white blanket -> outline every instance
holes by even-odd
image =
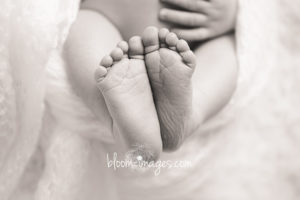
[[[176,153],[163,155],[161,159],[192,160],[194,165],[189,169],[166,170],[157,177],[147,174],[141,176],[129,175],[129,179],[117,173],[115,178],[112,170],[107,168],[105,155],[108,149],[100,143],[88,141],[78,133],[82,132],[101,131],[94,117],[73,92],[66,78],[63,60],[60,56],[60,46],[77,10],[78,2],[52,0],[54,1],[4,0],[1,6],[0,19],[0,149],[0,199],[48,199],[59,200],[90,199],[152,199],[263,199],[300,199],[300,179],[300,122],[300,94],[299,90],[300,80],[300,14],[298,14],[299,2],[291,0],[275,0],[256,1],[240,0],[237,28],[237,51],[240,67],[240,73],[237,90],[231,102],[220,115],[211,120],[207,126],[204,136],[194,136]],[[110,135],[103,134],[103,141],[107,143],[113,142]],[[46,105],[43,113],[43,103],[45,99]],[[39,132],[41,136],[38,144]]]
[[[51,52],[61,48],[63,42],[67,35],[70,24],[75,19],[78,6],[78,2],[69,0],[62,1],[56,0],[51,1],[43,0],[2,0],[0,10],[0,113],[0,200],[6,200],[13,193],[28,162],[36,148],[42,122],[45,92],[45,67]]]

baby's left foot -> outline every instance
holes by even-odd
[[[162,147],[158,121],[151,90],[145,66],[143,51],[144,51],[142,41],[140,37],[134,36],[129,41],[129,45],[124,41],[119,43],[118,47],[113,50],[110,56],[104,57],[101,62],[101,66],[96,70],[95,75],[97,86],[101,91],[116,128],[128,147],[133,157],[134,156],[142,156],[143,160],[150,161],[158,159]]]
[[[196,63],[196,59],[193,52],[190,49],[187,43],[183,40],[179,40],[175,34],[170,32],[166,29],[161,29],[159,33],[155,27],[149,27],[144,32],[142,37],[145,50],[145,60],[148,74],[154,96],[155,104],[159,118],[164,150],[176,150],[181,144],[185,136],[184,134],[187,130],[187,124],[190,119],[192,108],[192,84],[191,79]]]

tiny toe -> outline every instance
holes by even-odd
[[[112,51],[110,55],[112,58],[114,62],[120,61],[123,57],[124,54],[122,49],[118,47],[116,48]]]
[[[159,49],[159,44],[158,29],[155,27],[150,27],[146,28],[142,35],[142,40],[145,47],[145,52],[146,54],[150,53]]]
[[[129,43],[129,57],[133,59],[144,59],[144,49],[141,37],[137,36],[132,36],[134,37],[130,38]]]
[[[189,67],[194,68],[196,65],[196,58],[194,53],[190,50],[187,51],[183,52],[180,53],[180,56],[181,54],[183,60]]]
[[[127,54],[129,47],[127,42],[123,41],[122,41],[118,43],[117,47],[118,47],[122,50],[124,54]]]
[[[166,37],[169,33],[169,30],[166,28],[161,28],[159,31],[159,39],[161,47],[165,47],[166,46],[165,41],[166,43]]]
[[[102,81],[104,77],[105,77],[107,73],[107,69],[105,67],[101,66],[100,66],[95,70],[95,74],[94,74],[96,82],[98,83],[98,82]]]
[[[185,40],[181,39],[180,39],[177,44],[176,47],[177,47],[177,51],[180,53],[181,52],[185,52],[190,50],[190,48],[188,44]]]
[[[108,56],[103,57],[103,58],[100,63],[100,65],[106,67],[107,68],[112,66],[113,62],[113,61],[112,57],[107,55]]]
[[[170,49],[175,50],[176,50],[176,44],[177,44],[179,39],[178,38],[176,34],[172,32],[171,32],[167,34],[166,39],[166,43]]]

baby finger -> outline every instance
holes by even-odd
[[[207,39],[211,37],[209,29],[205,28],[187,29],[181,29],[175,28],[177,29],[172,29],[172,33],[173,32],[178,35],[178,37],[190,42],[203,40]]]
[[[206,12],[209,8],[210,7],[210,3],[208,1],[202,0],[160,0],[164,3],[171,5],[176,6],[183,9],[195,12],[201,12],[206,13]]]
[[[203,26],[206,24],[207,20],[207,16],[203,14],[198,13],[194,13],[183,11],[181,11],[170,9],[165,8],[161,10],[159,14],[160,19],[166,22],[173,23],[173,24],[185,26],[190,27],[196,27]]]

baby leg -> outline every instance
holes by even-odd
[[[136,36],[129,39],[129,45],[124,41],[119,43],[117,47],[113,50],[109,56],[104,57],[99,68],[95,71],[95,76],[98,87],[102,93],[109,111],[113,119],[114,126],[118,129],[119,134],[131,151],[133,157],[142,156],[143,160],[152,161],[157,159],[162,149],[160,133],[158,120],[153,100],[149,81],[144,60],[144,50],[141,38]]]
[[[99,64],[101,58],[106,55],[109,51],[115,47],[116,43],[122,39],[117,29],[103,16],[96,12],[88,10],[80,10],[76,19],[71,28],[65,44],[65,58],[67,62],[67,73],[71,84],[74,91],[94,114],[101,125],[102,131],[111,134],[112,132],[112,121],[103,97],[96,85],[94,79],[94,74],[95,70]],[[101,132],[99,135],[95,134],[91,135],[91,133],[83,133],[87,136],[93,138],[101,139]]]
[[[234,34],[227,34],[206,42],[198,46],[194,51],[197,61],[197,66],[192,78],[193,88],[193,116],[191,117],[189,135],[196,131],[201,127],[203,123],[218,113],[230,100],[235,90],[238,73],[238,65],[236,55]]]

